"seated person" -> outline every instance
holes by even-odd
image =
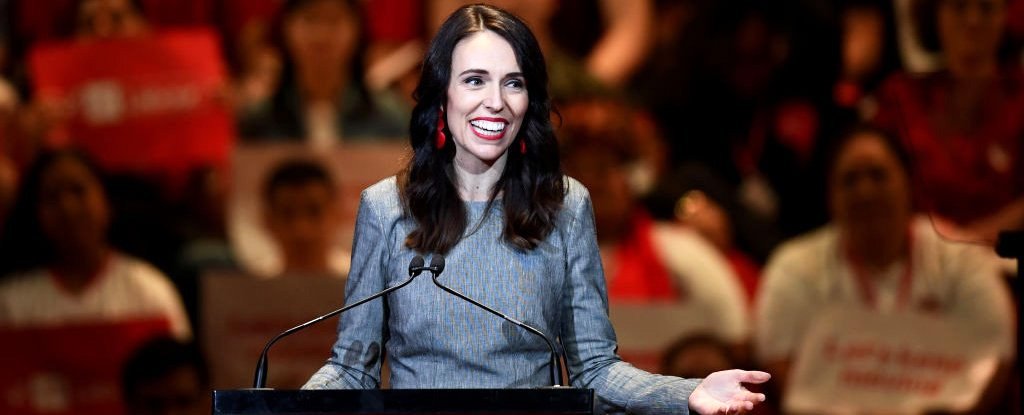
[[[746,343],[749,327],[749,316],[739,281],[721,253],[694,230],[667,223],[656,223],[642,207],[629,180],[639,159],[637,141],[631,133],[630,124],[618,116],[603,122],[580,124],[568,119],[560,132],[563,140],[563,165],[567,174],[578,179],[589,189],[593,202],[601,259],[608,282],[608,294],[611,304],[622,303],[674,304],[692,306],[695,316],[680,316],[699,320],[710,333],[735,346]]]
[[[279,273],[290,274],[346,276],[348,270],[349,253],[334,247],[341,221],[338,189],[328,171],[316,162],[303,159],[292,159],[277,165],[265,180],[262,194],[264,224],[277,245],[281,256]]]
[[[352,141],[397,138],[406,135],[405,110],[397,100],[384,93],[372,94],[363,83],[363,35],[361,2],[350,0],[294,0],[283,2],[274,35],[281,53],[282,65],[280,78],[272,95],[252,102],[242,102],[238,117],[239,133],[245,139],[255,141],[303,141],[319,148],[329,147],[341,141]]]
[[[914,2],[915,29],[923,47],[941,56],[945,68],[927,73],[896,73],[882,84],[877,93],[877,112],[866,115],[879,127],[900,138],[915,160],[912,176],[917,182],[913,190],[916,202],[932,213],[942,234],[958,240],[994,242],[999,231],[1024,228],[1024,78],[1018,49],[1007,33],[1010,0],[973,1],[919,0]]]
[[[107,233],[111,220],[111,210],[98,169],[78,153],[70,151],[43,153],[28,169],[3,237],[4,252],[0,264],[6,276],[0,283],[0,326],[17,327],[48,326],[86,322],[156,318],[165,319],[170,333],[180,338],[190,338],[191,332],[178,292],[166,276],[149,264],[120,252],[108,244]]]
[[[196,415],[209,413],[210,379],[205,361],[197,346],[167,337],[152,339],[136,350],[125,364],[122,373],[122,393],[128,413],[135,415],[156,415],[163,414]]]
[[[914,311],[969,321],[980,332],[979,338],[993,339],[999,346],[1003,366],[994,377],[989,393],[998,395],[1006,378],[1006,368],[1013,359],[1013,311],[1008,292],[1001,281],[996,258],[987,248],[949,242],[941,239],[926,217],[915,217],[911,199],[909,158],[897,141],[878,130],[862,127],[839,139],[830,161],[829,188],[832,222],[824,227],[783,244],[766,265],[756,304],[755,355],[761,365],[772,372],[779,385],[786,385],[799,346],[814,317],[827,307],[836,305],[872,309],[885,314]]]
[[[191,336],[190,325],[177,290],[168,278],[148,263],[118,251],[108,240],[108,229],[112,219],[110,203],[98,170],[80,154],[72,151],[43,153],[27,170],[9,221],[0,238],[0,276],[0,334],[8,350],[3,381],[4,393],[14,390],[29,391],[25,400],[0,400],[0,413],[122,413],[122,403],[117,393],[118,370],[133,348],[151,338],[172,336],[183,339]]]

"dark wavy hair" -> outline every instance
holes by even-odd
[[[523,21],[502,9],[485,5],[470,5],[458,9],[445,21],[432,41],[424,59],[420,79],[414,94],[416,102],[410,123],[410,138],[413,154],[407,166],[399,175],[400,192],[408,216],[416,221],[417,227],[406,237],[406,246],[420,252],[446,253],[459,241],[467,226],[467,214],[450,171],[456,148],[450,144],[440,149],[435,148],[436,128],[440,110],[446,102],[454,48],[459,41],[479,32],[490,31],[500,36],[510,44],[525,78],[529,101],[520,131],[510,147],[517,151],[508,151],[505,169],[492,191],[487,208],[489,213],[499,192],[503,193],[502,203],[504,214],[503,240],[515,247],[525,250],[533,249],[552,231],[565,193],[556,140],[550,118],[552,109],[547,89],[548,77],[544,59],[537,41]],[[526,154],[518,151],[520,141],[525,142]]]
[[[25,272],[48,264],[55,260],[56,253],[52,244],[43,231],[38,216],[40,205],[40,192],[44,175],[57,163],[66,159],[72,160],[84,166],[99,182],[109,206],[110,202],[107,192],[108,177],[95,162],[82,152],[73,149],[48,150],[39,154],[27,168],[21,180],[15,202],[5,226],[0,231],[0,264],[0,277],[5,277],[9,274]]]

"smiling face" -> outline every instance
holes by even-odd
[[[511,45],[495,32],[485,30],[472,35],[460,41],[453,50],[451,75],[447,92],[447,103],[445,110],[446,122],[456,148],[455,162],[465,169],[478,172],[488,169],[504,158],[507,149],[516,139],[529,103],[525,77],[522,73]]]
[[[892,234],[894,229],[905,229],[912,212],[909,178],[899,159],[880,137],[871,133],[861,133],[845,144],[836,160],[831,180],[831,202],[834,220],[850,232],[855,232],[869,236]]]

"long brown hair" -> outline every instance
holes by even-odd
[[[404,171],[399,175],[399,186],[407,214],[416,221],[417,227],[407,236],[406,246],[420,252],[447,253],[460,239],[467,226],[466,208],[449,174],[455,153],[454,144],[439,149],[434,146],[439,110],[444,104],[450,76],[453,50],[459,41],[473,34],[486,30],[494,32],[510,43],[526,81],[529,103],[522,127],[511,148],[519,149],[520,142],[525,142],[526,152],[508,151],[506,167],[490,195],[488,209],[494,204],[496,195],[503,192],[504,223],[503,240],[522,250],[534,249],[553,229],[565,192],[556,141],[550,119],[551,105],[547,89],[548,77],[539,44],[526,25],[520,19],[501,9],[484,5],[471,5],[459,9],[445,21],[432,41],[423,62],[419,83],[414,94],[416,101],[410,124],[410,137],[413,155]]]

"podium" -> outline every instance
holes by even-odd
[[[406,389],[336,390],[289,390],[255,389],[217,390],[213,392],[213,415],[288,414],[318,415],[369,414],[490,414],[516,415],[537,414],[553,415],[594,414],[594,393],[592,389],[558,388],[541,388],[537,389]]]

